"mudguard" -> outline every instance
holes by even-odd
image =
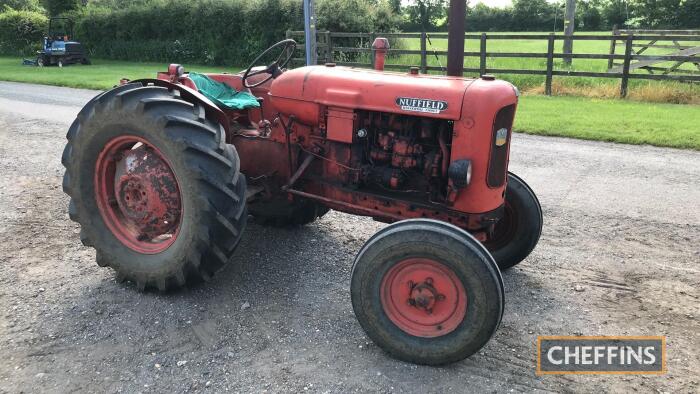
[[[207,115],[215,117],[223,127],[226,133],[227,141],[230,134],[230,123],[229,119],[224,112],[211,101],[199,92],[187,86],[160,79],[137,79],[129,82],[146,84],[150,84],[176,90],[180,92],[182,98],[189,102],[199,104],[203,106]]]

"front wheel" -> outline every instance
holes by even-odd
[[[504,288],[499,269],[487,250],[470,234],[450,224],[429,219],[413,219],[392,224],[374,235],[364,246],[355,260],[352,272],[351,285],[352,304],[359,323],[374,342],[391,355],[401,360],[420,364],[437,365],[459,361],[475,353],[487,343],[499,326],[504,308]]]
[[[514,174],[508,172],[508,180],[505,199],[504,215],[496,225],[493,234],[484,244],[491,253],[502,271],[520,263],[533,251],[539,240],[543,224],[543,217],[540,203],[531,188],[520,178]]]
[[[70,196],[69,213],[71,219],[81,225],[81,239],[84,244],[95,248],[97,264],[115,269],[118,278],[135,282],[139,289],[154,288],[164,291],[209,278],[228,263],[244,229],[246,219],[245,198],[246,182],[240,171],[239,159],[234,146],[225,144],[224,129],[198,105],[183,100],[175,90],[133,83],[118,87],[95,98],[83,108],[69,130],[62,161],[66,169],[63,184],[64,191]]]

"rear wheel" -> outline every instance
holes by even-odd
[[[508,177],[503,218],[497,223],[492,237],[483,244],[491,253],[502,271],[520,263],[533,251],[539,240],[543,224],[543,217],[540,203],[531,188],[520,178],[509,172]]]
[[[468,233],[452,225],[439,221],[419,219],[403,221],[389,226],[374,235],[361,250],[354,263],[351,282],[352,305],[359,322],[372,340],[391,355],[402,360],[421,364],[438,365],[457,361],[472,355],[487,343],[499,326],[504,307],[504,288],[498,267],[486,249]]]
[[[95,247],[98,265],[113,267],[119,278],[134,281],[141,290],[152,286],[162,291],[183,286],[187,283],[208,279],[228,262],[240,239],[246,221],[245,196],[246,183],[239,171],[239,159],[234,147],[226,144],[223,128],[212,119],[207,118],[203,107],[180,99],[178,92],[164,88],[133,83],[121,86],[98,96],[85,106],[68,132],[68,143],[61,158],[66,170],[63,184],[64,190],[71,198],[69,208],[70,218],[81,225],[81,239],[84,244]]]

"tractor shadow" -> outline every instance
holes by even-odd
[[[139,293],[133,284],[117,284],[111,272],[100,269],[101,280],[94,286],[86,286],[83,293],[64,302],[63,317],[56,329],[75,339],[70,349],[89,348],[92,358],[107,363],[125,363],[117,378],[136,378],[145,372],[129,366],[129,360],[147,355],[160,365],[172,366],[179,360],[189,360],[193,364],[216,358],[224,359],[227,370],[235,375],[237,368],[244,368],[264,381],[278,378],[277,374],[260,365],[277,365],[289,381],[318,381],[321,387],[355,388],[363,391],[382,387],[411,390],[424,382],[435,382],[436,374],[448,376],[455,383],[464,379],[465,374],[478,378],[491,377],[498,368],[506,375],[532,376],[532,338],[522,328],[534,325],[522,311],[537,310],[536,314],[547,314],[551,304],[533,305],[529,288],[540,288],[530,269],[516,268],[503,274],[506,287],[506,311],[501,327],[493,339],[481,352],[466,360],[446,367],[423,367],[394,360],[377,348],[365,334],[355,319],[350,302],[349,282],[353,259],[365,241],[384,225],[368,219],[332,212],[316,223],[302,227],[272,228],[250,222],[230,265],[216,275],[211,282],[167,294],[153,292]],[[209,374],[223,373],[223,366],[208,367]],[[48,349],[58,344],[49,340],[42,346]],[[409,367],[413,378],[406,380],[405,372]]]

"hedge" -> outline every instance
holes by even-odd
[[[47,28],[48,18],[41,13],[32,11],[18,11],[7,7],[0,15],[0,54],[11,55],[33,55],[37,49],[40,49],[43,38]]]
[[[112,59],[146,61],[155,61],[244,66],[267,47],[284,38],[287,30],[303,30],[303,9],[301,0],[206,0],[191,2],[168,0],[154,0],[148,3],[117,10],[111,10],[89,7],[73,16],[76,21],[76,37],[87,46],[92,56]],[[342,2],[341,8],[336,0],[318,0],[317,11],[319,28],[352,31],[381,31],[389,28],[393,17],[390,10],[383,3],[372,0],[350,0]]]

